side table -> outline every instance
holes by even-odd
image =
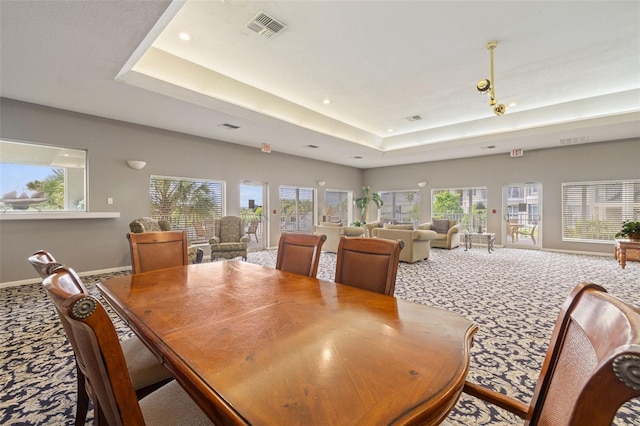
[[[494,251],[495,237],[495,233],[471,233],[467,232],[464,237],[465,247],[465,251],[472,248],[472,241],[473,237],[478,237],[482,242],[482,240],[486,241],[488,252],[490,253]]]
[[[627,260],[634,261],[640,261],[640,240],[622,239],[616,239],[616,244],[614,248],[614,254],[615,258],[623,269],[625,269],[626,263]]]

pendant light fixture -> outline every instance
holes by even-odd
[[[486,79],[480,80],[477,84],[477,89],[480,93],[484,94],[488,94],[490,98],[489,105],[493,106],[493,110],[496,115],[500,116],[504,114],[506,110],[505,104],[498,104],[496,99],[495,92],[494,65],[494,51],[498,44],[498,41],[491,41],[487,44],[487,48],[490,52],[490,79]]]

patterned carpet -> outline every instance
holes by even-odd
[[[479,247],[466,252],[462,247],[451,251],[433,249],[430,259],[413,264],[400,264],[396,287],[396,297],[452,310],[477,323],[479,328],[473,349],[469,379],[505,393],[527,403],[531,397],[559,308],[575,284],[586,280],[602,284],[610,293],[640,307],[640,263],[630,262],[623,271],[612,258],[499,248],[490,254]],[[1,358],[0,373],[0,425],[53,425],[72,424],[75,411],[75,372],[71,350],[52,307],[39,284],[0,289]],[[453,425],[510,425],[523,424],[519,419],[500,409],[463,395],[448,420]],[[615,425],[640,425],[640,400],[636,399],[624,405],[615,419]],[[335,255],[323,252],[318,277],[332,280],[335,268]],[[249,262],[275,267],[275,250],[249,253]],[[95,281],[121,273],[83,278],[90,292],[98,296]],[[117,329],[124,339],[131,331],[113,314]],[[93,424],[91,410],[86,424]]]

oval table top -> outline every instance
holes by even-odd
[[[447,416],[459,397],[469,367],[469,349],[477,326],[454,312],[418,304],[347,286],[238,261],[224,261],[178,267],[110,279],[97,285],[106,299],[168,368],[199,405],[215,422],[220,424],[293,425],[437,424]]]

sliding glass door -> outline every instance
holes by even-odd
[[[279,191],[280,195],[280,209],[280,231],[308,233],[313,233],[315,205],[315,189],[297,187],[281,186]]]
[[[240,187],[240,209],[246,234],[250,239],[248,250],[260,250],[265,248],[267,243],[267,233],[268,227],[266,223],[269,215],[266,212],[267,207],[266,203],[267,185],[260,182],[255,182],[245,181]]]
[[[542,232],[542,218],[541,214],[542,186],[540,183],[521,183],[519,184],[511,184],[503,186],[503,192],[504,208],[505,214],[503,218],[503,240],[506,247],[531,248],[537,249],[541,248]]]

